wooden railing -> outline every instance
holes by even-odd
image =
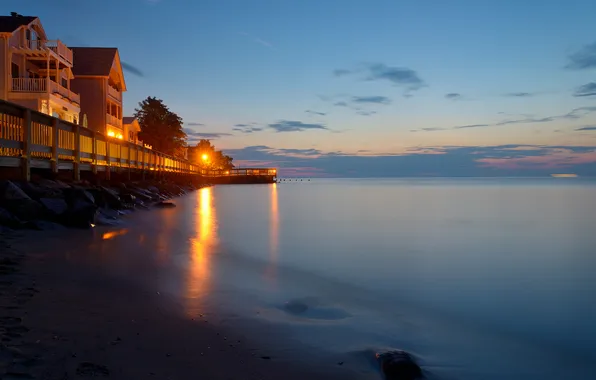
[[[111,125],[114,126],[122,128],[122,120],[117,117],[112,115],[108,113],[106,113],[106,122]]]
[[[108,95],[112,97],[115,100],[121,102],[122,100],[122,96],[121,92],[109,85],[108,86]]]
[[[122,168],[164,172],[192,174],[211,177],[247,175],[252,176],[276,176],[276,169],[234,169],[227,171],[206,171],[188,161],[146,148],[144,146],[109,137],[89,129],[0,99],[0,166],[9,167],[21,167],[25,178],[29,180],[31,168],[48,168],[57,173],[60,169],[73,170],[75,179],[80,179],[80,171],[86,170],[110,172],[111,168]]]
[[[80,105],[80,95],[76,93],[75,93],[59,84],[55,82],[48,79],[48,81],[50,89],[50,93],[57,94],[71,101],[75,102]]]
[[[12,78],[12,92],[36,92],[43,93],[47,92],[47,86],[48,78]]]
[[[12,92],[21,92],[44,93],[48,92],[51,94],[56,94],[80,105],[80,95],[71,91],[46,77],[47,78],[12,78]]]
[[[53,52],[65,61],[71,65],[73,64],[73,51],[64,44],[59,40],[25,40],[25,47],[31,50],[48,50]]]

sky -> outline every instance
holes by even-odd
[[[449,0],[108,0],[98,1],[66,0],[3,0],[4,10],[39,17],[48,36],[72,46],[117,46],[126,68],[125,114],[133,114],[136,104],[148,96],[156,96],[183,118],[191,143],[205,137],[234,158],[236,165],[278,167],[282,176],[320,177],[417,176],[526,176],[572,173],[596,177],[596,1],[590,0]]]

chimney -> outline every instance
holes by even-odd
[[[12,12],[10,13],[12,17],[22,17],[22,15],[21,15],[16,12]]]

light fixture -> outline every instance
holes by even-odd
[[[113,131],[108,131],[107,135],[110,137],[114,137],[115,136],[115,132]]]

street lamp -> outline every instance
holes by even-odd
[[[207,161],[209,158],[207,154],[203,154],[202,156],[202,160],[205,161]]]

